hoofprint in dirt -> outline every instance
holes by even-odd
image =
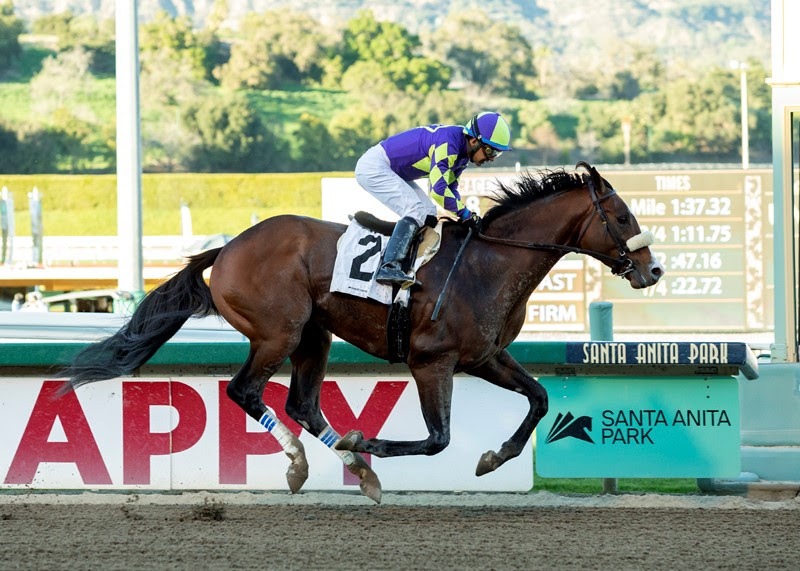
[[[550,494],[385,494],[383,506],[370,505],[361,495],[311,493],[295,495],[267,493],[117,494],[0,494],[0,568],[5,569],[300,569],[674,569],[796,569],[800,542],[800,500],[770,502],[734,497],[628,495],[567,497]]]

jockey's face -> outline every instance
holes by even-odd
[[[483,145],[475,138],[469,138],[469,144],[471,148],[478,147],[478,150],[473,153],[471,157],[471,161],[478,166],[485,164],[486,162],[490,162],[494,160],[494,156],[490,158],[487,154],[485,149]]]

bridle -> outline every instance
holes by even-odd
[[[567,253],[576,253],[588,255],[610,266],[612,274],[623,277],[635,270],[633,262],[629,256],[631,252],[652,244],[652,235],[648,232],[644,232],[624,241],[609,222],[608,213],[602,208],[602,203],[617,193],[613,188],[602,197],[598,195],[593,179],[590,174],[587,179],[587,185],[595,212],[600,218],[602,223],[616,245],[620,257],[614,257],[594,251],[578,247],[565,245],[533,242],[526,242],[489,236],[481,232],[477,235],[481,240],[516,247],[539,250],[552,250]],[[587,223],[576,241],[579,243],[590,226]]]

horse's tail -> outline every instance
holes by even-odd
[[[126,324],[112,336],[89,345],[75,356],[70,364],[60,372],[58,376],[70,378],[62,390],[66,392],[84,384],[130,374],[150,359],[160,347],[173,337],[190,317],[216,314],[217,310],[212,298],[210,289],[203,279],[203,271],[213,265],[221,249],[216,248],[190,257],[187,265],[174,276],[146,295]]]

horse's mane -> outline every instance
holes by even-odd
[[[542,198],[582,186],[586,183],[580,174],[566,172],[563,168],[555,170],[541,170],[533,174],[527,171],[519,175],[510,186],[500,182],[495,195],[490,199],[496,204],[488,210],[483,218],[484,224],[488,225],[494,220],[508,213]]]

